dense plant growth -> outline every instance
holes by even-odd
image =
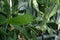
[[[22,0],[23,3],[26,2],[28,3],[28,7],[27,5],[26,8],[23,10],[19,10],[18,5],[20,0],[12,0],[12,6],[11,8],[10,1],[11,0],[0,0],[0,40],[17,40],[18,39],[18,35],[19,35],[23,38],[26,38],[24,39],[28,40],[32,38],[32,40],[37,40],[37,35],[39,35],[38,33],[42,31],[42,33],[40,35],[41,35],[45,32],[46,32],[47,29],[48,33],[52,34],[57,32],[53,31],[56,30],[57,30],[56,17],[57,10],[59,10],[60,5],[59,0]],[[22,7],[24,7],[23,5]],[[21,14],[22,14],[22,15],[21,16]]]

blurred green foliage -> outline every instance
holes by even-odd
[[[12,7],[10,7],[10,0],[0,0],[0,40],[17,40],[18,38],[19,33],[23,39],[24,37],[26,40],[30,40],[28,39],[32,38],[32,40],[37,40],[37,38],[38,32],[42,31],[42,33],[41,34],[45,32],[46,30],[51,34],[53,34],[53,32],[56,32],[52,30],[58,30],[56,29],[57,27],[56,20],[56,16],[57,10],[59,10],[60,5],[59,0],[27,0],[26,1],[27,3],[28,1],[28,7],[27,5],[26,9],[23,10],[27,11],[22,13],[23,15],[17,15],[20,14],[19,11],[22,12],[19,10],[18,9],[19,0],[12,0]],[[35,14],[37,15],[33,16],[35,12]],[[24,1],[23,4],[25,0],[20,0],[23,1]],[[53,24],[54,22],[54,26]],[[24,13],[25,14],[23,14],[23,13]],[[32,16],[32,14],[33,14],[33,15]],[[13,16],[14,16],[14,17],[13,18]]]

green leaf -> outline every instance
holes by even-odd
[[[32,37],[31,40],[37,40],[37,31],[39,31],[35,28],[36,27],[30,26],[27,27],[31,30],[30,31]]]
[[[18,31],[20,31],[20,35],[24,38],[26,39],[24,40],[29,40],[29,36],[27,30],[26,32],[25,28],[19,28],[22,29]]]
[[[33,22],[33,16],[30,14],[23,14],[25,15],[17,16],[15,17],[7,20],[8,23],[15,25],[25,25],[31,22],[32,20]]]
[[[36,0],[33,0],[33,7],[38,11],[39,11],[38,6],[38,4]]]
[[[9,31],[8,34],[7,40],[16,40],[17,38],[17,31],[15,30],[11,31]]]
[[[0,24],[1,24],[5,23],[6,19],[5,16],[1,15],[0,16]]]
[[[3,13],[4,12],[7,16],[8,17],[10,17],[10,6],[9,2],[10,4],[9,0],[1,0],[1,7],[0,7]]]
[[[32,40],[37,40],[37,35],[36,31],[31,28],[31,32]]]
[[[4,35],[8,34],[2,29],[4,28],[0,28],[0,34]]]
[[[53,34],[53,30],[51,28],[47,28],[49,34]]]
[[[37,0],[40,4],[44,3],[44,0]]]
[[[50,13],[48,14],[50,15],[46,15],[47,20],[48,19],[54,15],[54,13],[55,15],[57,11],[60,5],[59,6],[60,3],[57,3]]]
[[[18,0],[12,0],[12,14],[16,14],[18,9]]]
[[[40,11],[38,5],[37,0],[33,0],[33,6],[38,13],[39,14],[43,14],[44,15],[42,11]]]

